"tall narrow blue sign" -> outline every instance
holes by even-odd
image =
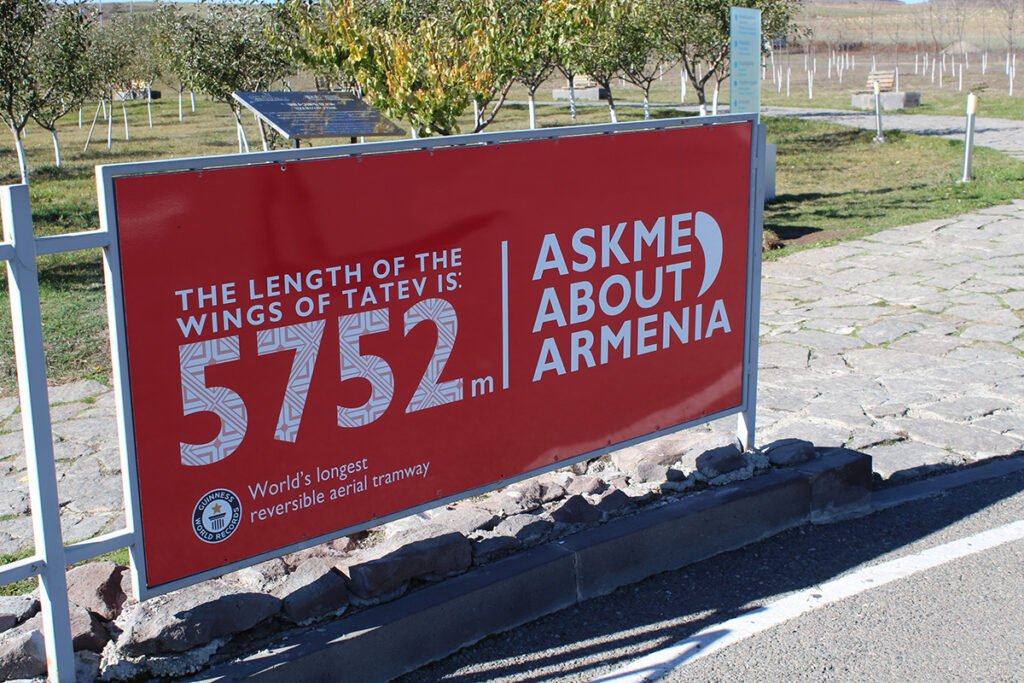
[[[761,58],[761,10],[735,7],[730,7],[730,113],[759,113],[760,104]]]

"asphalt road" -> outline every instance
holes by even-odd
[[[1003,533],[1009,524],[1019,533],[1024,515],[1024,473],[1019,473],[954,489],[938,497],[913,502],[860,519],[827,526],[803,527],[675,572],[663,574],[484,641],[400,679],[405,683],[433,681],[642,681],[628,670],[644,657],[680,665],[656,671],[666,681],[1024,681],[1024,540],[1008,540],[979,552],[979,534]],[[735,634],[736,625],[812,595],[816,599],[832,585],[855,580],[864,585],[848,597],[814,608],[700,658],[663,650],[697,634],[701,644]],[[918,571],[910,565],[927,555],[933,565]],[[949,547],[964,556],[948,560]],[[907,575],[893,578],[896,566]]]

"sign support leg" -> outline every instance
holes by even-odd
[[[16,256],[7,263],[20,396],[36,555],[45,563],[39,582],[48,675],[50,681],[74,682],[75,670],[65,571],[66,565],[61,528],[46,375],[35,246],[27,185],[2,187],[2,208],[5,239],[13,243]]]
[[[758,122],[753,127],[753,148],[751,174],[753,178],[750,213],[750,247],[748,251],[751,261],[748,270],[747,296],[748,306],[746,325],[746,372],[743,383],[743,410],[737,415],[737,443],[743,452],[755,450],[759,330],[760,322],[760,297],[762,262],[763,226],[766,168],[766,127]]]

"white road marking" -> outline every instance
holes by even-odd
[[[1024,520],[1019,520],[984,532],[910,555],[864,568],[820,585],[791,594],[768,605],[722,623],[710,626],[675,644],[647,655],[617,670],[595,679],[595,683],[639,683],[655,681],[677,668],[730,646],[749,637],[814,610],[929,569],[1024,538]]]

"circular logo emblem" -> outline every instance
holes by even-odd
[[[194,508],[192,522],[193,530],[200,539],[208,543],[218,543],[224,541],[233,534],[238,527],[241,519],[242,509],[240,500],[236,494],[226,489],[215,489],[202,496]]]

